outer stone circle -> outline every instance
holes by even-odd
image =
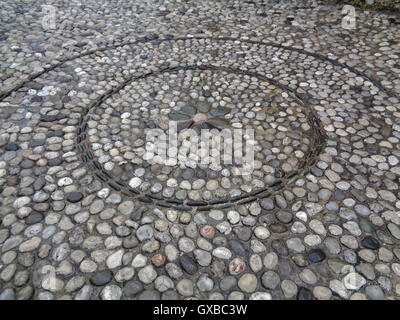
[[[137,74],[122,83],[120,86],[101,97],[93,104],[84,111],[80,127],[78,130],[79,134],[77,138],[78,148],[82,153],[81,158],[95,174],[101,180],[108,183],[110,187],[118,191],[122,191],[141,201],[149,203],[153,203],[167,207],[174,207],[185,210],[195,207],[199,210],[208,210],[214,207],[228,207],[234,203],[245,203],[253,201],[257,199],[266,197],[284,188],[286,184],[290,184],[294,182],[297,176],[304,174],[316,161],[316,158],[321,151],[324,141],[324,133],[318,119],[303,99],[289,88],[282,85],[258,73],[225,67],[220,67],[212,65],[184,65],[171,68],[161,69],[143,74]],[[287,97],[298,103],[304,111],[309,126],[312,133],[309,149],[305,151],[304,157],[298,161],[296,168],[289,172],[281,172],[276,174],[276,179],[268,186],[256,189],[250,192],[244,192],[237,194],[231,193],[226,196],[207,200],[199,199],[181,199],[171,196],[174,192],[172,188],[169,189],[172,194],[168,194],[168,188],[160,195],[149,192],[143,191],[138,188],[142,182],[141,178],[132,176],[130,182],[121,180],[118,176],[113,175],[107,167],[99,163],[90,148],[90,136],[91,118],[101,105],[128,86],[134,83],[159,74],[173,73],[181,71],[185,72],[189,70],[192,72],[201,71],[222,72],[229,73],[256,78],[275,86],[280,90],[284,90]],[[211,121],[206,114],[197,113],[192,119],[197,120],[203,120],[202,125],[206,124]],[[177,120],[187,120],[192,121],[186,113],[185,118]],[[189,113],[184,108],[179,111]],[[153,184],[154,187],[161,184]],[[122,116],[126,116],[125,112]],[[183,117],[184,113],[180,113]]]

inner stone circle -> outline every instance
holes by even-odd
[[[270,83],[265,77],[207,67],[199,69],[183,67],[177,69],[160,72],[129,82],[117,92],[111,95],[95,108],[89,111],[87,122],[87,138],[90,149],[95,159],[107,174],[111,175],[119,184],[127,186],[139,193],[143,192],[159,199],[172,199],[179,203],[204,204],[214,201],[224,203],[236,198],[242,200],[265,190],[287,176],[294,177],[304,165],[305,154],[315,153],[316,141],[315,121],[309,107],[291,93]],[[167,144],[167,150],[175,146],[178,152],[176,161],[169,165],[168,160],[155,165],[152,161],[155,153],[149,153],[147,147],[149,130],[160,129],[168,135],[170,125],[175,125],[180,138],[177,146]],[[203,130],[210,130],[210,139],[227,129],[231,134],[227,141],[236,150],[241,147],[243,156],[236,156],[230,148],[231,154],[225,155],[224,140],[211,140],[209,150],[201,142],[195,150],[191,149],[191,141],[180,136],[189,129],[200,137]],[[240,169],[245,164],[246,143],[251,143],[254,149],[254,170],[249,174],[242,175]],[[254,130],[254,140],[244,138],[240,146],[232,138],[236,129],[243,133],[248,129]],[[207,149],[209,153],[206,163],[199,161]]]

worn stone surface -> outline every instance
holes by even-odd
[[[357,29],[343,28],[342,5],[312,0],[301,6],[292,3],[233,0],[228,4],[216,1],[176,1],[163,3],[136,1],[85,1],[84,5],[63,1],[55,3],[55,25],[49,25],[40,2],[30,0],[1,2],[0,14],[2,18],[0,82],[0,300],[57,299],[92,300],[147,299],[297,299],[301,300],[360,299],[380,300],[400,298],[400,227],[399,206],[400,147],[399,18],[391,13],[357,8]],[[226,146],[216,138],[225,131],[254,129],[242,136],[247,145],[255,146],[252,170],[244,175],[245,161],[235,153],[230,161],[220,161]],[[181,137],[166,148],[178,153],[164,159],[154,130],[166,134],[174,124]],[[186,136],[207,132],[211,150]],[[232,150],[246,149],[233,140]]]

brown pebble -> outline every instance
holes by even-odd
[[[166,261],[166,257],[162,254],[155,254],[152,258],[151,260],[153,264],[157,267],[158,267],[162,266],[165,262]]]
[[[7,180],[7,185],[11,186],[15,186],[18,185],[18,184],[20,180],[18,176],[10,176]]]
[[[200,232],[201,234],[204,238],[209,238],[207,239],[213,238],[215,234],[215,230],[214,227],[210,226],[207,225],[202,228]]]
[[[282,224],[274,223],[269,226],[270,231],[274,233],[283,233],[287,231],[288,230],[287,227]]]
[[[21,152],[21,156],[24,157],[28,157],[32,154],[32,150],[24,150]]]
[[[245,263],[242,259],[238,258],[234,258],[229,264],[229,270],[230,274],[234,275],[238,275],[242,273],[245,269]]]
[[[304,255],[300,254],[295,254],[292,256],[292,260],[296,263],[295,264],[300,267],[304,267],[308,265],[309,264],[308,261]]]

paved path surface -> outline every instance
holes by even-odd
[[[43,1],[3,1],[0,5],[0,89],[0,299],[399,299],[400,293],[400,202],[399,198],[400,152],[400,54],[399,17],[371,11],[356,11],[356,30],[342,28],[342,7],[311,2],[307,5],[263,5],[261,1],[247,2],[182,1],[168,3],[88,0],[84,1],[54,1],[55,19],[52,26],[52,8],[42,9]],[[182,129],[254,129],[254,170],[248,175],[240,175],[240,163],[203,165],[196,163],[196,153],[180,154],[179,163],[151,163],[145,136],[152,129],[167,130],[170,120]]]

